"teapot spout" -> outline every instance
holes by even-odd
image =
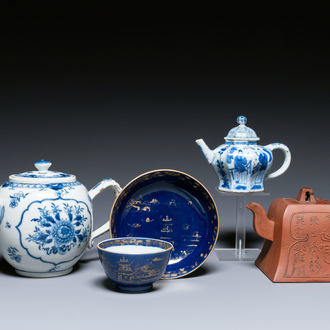
[[[275,223],[274,221],[269,219],[263,207],[257,203],[252,202],[245,206],[252,211],[254,215],[253,221],[253,225],[255,230],[259,235],[267,240],[273,241],[274,239],[274,231]]]
[[[214,155],[213,151],[209,149],[209,148],[206,144],[203,139],[197,139],[195,142],[200,148],[207,160],[209,164],[212,164],[214,160]]]

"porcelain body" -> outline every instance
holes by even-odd
[[[193,177],[183,172],[167,169],[149,171],[137,177],[125,186],[113,205],[110,218],[111,237],[146,237],[168,241],[174,246],[173,250],[163,278],[171,279],[186,276],[200,267],[207,259],[215,247],[219,231],[219,218],[216,205],[212,197],[205,187]]]
[[[75,180],[75,176],[46,170],[42,165],[51,163],[42,161],[35,164],[42,167],[37,171],[33,171],[11,176],[9,180],[0,187],[0,252],[9,264],[13,266],[18,274],[31,277],[49,277],[63,275],[69,273],[75,263],[79,260],[87,246],[91,246],[94,238],[109,229],[93,232],[93,212],[92,199],[105,188],[110,187],[118,194],[121,188],[115,181],[108,179],[102,181],[89,192],[84,185]]]
[[[108,278],[116,283],[118,289],[125,292],[142,292],[151,290],[154,282],[160,279],[163,275],[167,266],[173,246],[171,243],[162,240],[145,238],[114,238],[99,243],[97,247],[101,263]]]
[[[214,170],[218,178],[219,182],[218,189],[225,192],[256,192],[264,190],[264,179],[277,177],[285,172],[289,167],[291,160],[291,155],[288,147],[281,143],[273,143],[266,146],[261,146],[257,144],[258,138],[256,134],[252,129],[245,126],[247,120],[244,116],[240,116],[237,120],[239,126],[231,130],[225,138],[226,142],[213,150],[209,149],[205,142],[201,139],[196,140],[203,153],[207,160]],[[282,150],[285,156],[284,162],[280,169],[275,172],[268,174],[273,162],[273,152],[276,148]]]

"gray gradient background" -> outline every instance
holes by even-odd
[[[236,125],[236,116],[245,115],[248,119],[248,125],[256,131],[263,146],[276,141],[286,144],[292,152],[292,162],[288,172],[265,183],[270,197],[252,198],[267,208],[275,197],[295,197],[302,186],[313,187],[316,197],[329,198],[329,68],[329,46],[323,18],[311,23],[312,14],[307,4],[296,8],[280,7],[251,9],[247,5],[207,7],[191,6],[179,1],[164,3],[162,7],[148,4],[113,6],[108,10],[101,7],[61,7],[57,4],[32,7],[22,5],[2,8],[1,17],[2,40],[0,57],[1,162],[0,181],[5,182],[10,174],[33,170],[35,161],[45,159],[54,163],[51,169],[73,174],[89,189],[104,178],[111,177],[123,186],[140,174],[154,169],[169,168],[186,172],[204,184],[214,198],[220,214],[220,232],[218,246],[233,247],[235,226],[235,198],[221,196],[216,192],[217,178],[194,141],[202,137],[212,149],[223,143],[226,133]],[[221,263],[212,255],[195,276],[176,281],[161,281],[152,293],[132,296],[117,293],[103,277],[95,248],[86,252],[75,273],[62,278],[45,280],[17,278],[2,258],[0,263],[2,319],[7,329],[21,329],[21,322],[28,328],[43,329],[37,318],[51,330],[59,324],[65,328],[100,328],[106,324],[125,329],[134,324],[135,328],[151,329],[156,323],[159,330],[169,326],[197,329],[204,325],[235,329],[244,324],[247,329],[264,327],[272,316],[270,310],[275,309],[290,322],[301,326],[322,325],[322,316],[302,321],[299,317],[314,310],[303,298],[309,296],[318,309],[326,304],[328,285],[274,285],[251,263]],[[114,198],[109,190],[94,200],[95,227],[107,221]],[[260,247],[263,241],[253,232],[251,215],[247,211],[248,221],[247,247]],[[275,151],[273,170],[279,167],[284,158],[280,151]],[[54,320],[54,313],[66,320],[66,326]],[[236,304],[241,298],[245,307],[239,312]],[[280,318],[268,326],[280,326]],[[13,287],[17,288],[14,294],[9,291]],[[316,8],[320,15],[324,8]],[[104,314],[98,318],[98,310]]]

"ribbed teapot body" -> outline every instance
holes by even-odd
[[[220,146],[213,151],[216,156],[213,161],[212,166],[219,179],[219,184],[218,189],[223,191],[234,192],[256,192],[264,190],[264,178],[272,166],[273,158],[271,150],[266,147],[261,146],[254,143],[248,143],[226,142],[226,144]]]

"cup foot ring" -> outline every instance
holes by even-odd
[[[152,290],[153,286],[152,284],[149,284],[137,286],[128,286],[117,284],[117,289],[123,292],[134,293],[146,292]]]

